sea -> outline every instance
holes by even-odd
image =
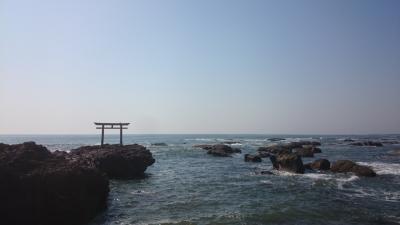
[[[197,225],[208,224],[218,225],[287,224],[300,224],[304,225],[321,224],[343,225],[350,224],[364,225],[375,224],[400,224],[400,135],[285,135],[204,135],[124,135],[124,144],[138,143],[144,145],[151,151],[156,162],[146,170],[146,178],[136,180],[111,180],[108,208],[88,225],[162,224]],[[275,143],[269,138],[284,138],[279,142],[288,142],[302,140],[320,141],[322,153],[316,154],[314,158],[303,158],[304,164],[320,158],[325,158],[333,162],[340,159],[350,159],[360,164],[370,166],[377,172],[378,176],[372,178],[358,177],[353,174],[333,174],[329,172],[308,172],[303,175],[274,171],[271,163],[267,157],[260,163],[244,162],[244,153],[255,154],[259,147]],[[100,143],[100,135],[0,135],[0,142],[11,144],[32,141],[45,146],[51,151],[59,150],[66,151],[85,145],[95,145]],[[228,142],[233,147],[241,148],[242,152],[231,157],[216,157],[206,154],[205,150],[192,147],[197,144],[211,144]],[[350,146],[346,139],[357,141],[371,140],[384,142],[384,147],[364,147]],[[119,135],[106,135],[106,143],[119,143]],[[270,175],[259,173],[262,171],[272,171]],[[153,144],[165,142],[163,146]]]

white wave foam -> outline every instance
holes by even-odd
[[[187,141],[199,141],[210,142],[214,142],[217,140],[214,138],[190,138],[186,139],[183,140]]]
[[[264,184],[272,185],[273,184],[272,181],[268,180],[261,180],[260,182]]]
[[[392,192],[385,192],[387,191],[383,192],[386,201],[396,202],[400,201],[400,191]]]
[[[135,190],[137,191],[132,191],[131,194],[136,195],[146,195],[153,194],[153,192],[146,191],[140,190]]]
[[[234,143],[229,145],[233,146],[242,146],[242,144],[240,143]]]
[[[373,189],[364,187],[360,187],[356,188],[352,188],[346,189],[352,192],[350,193],[346,193],[344,194],[350,197],[356,197],[363,198],[367,197],[372,198],[383,201],[394,202],[399,202],[400,200],[400,191],[394,191],[394,192],[378,190]]]
[[[342,190],[344,189],[343,185],[349,182],[351,182],[359,179],[359,177],[355,175],[353,175],[347,178],[338,178],[336,179],[338,187],[338,189]]]
[[[386,174],[395,175],[400,175],[400,164],[394,163],[373,162],[372,162],[357,162],[358,164],[366,166],[370,166],[378,175]]]

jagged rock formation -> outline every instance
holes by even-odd
[[[125,146],[107,145],[102,148],[98,146],[88,146],[79,148],[68,153],[59,151],[52,153],[43,146],[30,141],[22,144],[12,145],[0,144],[0,208],[2,224],[15,225],[23,224],[40,225],[58,224],[63,225],[76,225],[88,223],[97,213],[106,208],[109,189],[108,177],[115,178],[130,178],[142,176],[145,169],[154,162],[151,153],[142,146],[138,145],[129,145]]]

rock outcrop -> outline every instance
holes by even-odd
[[[262,160],[260,156],[256,155],[245,154],[244,159],[246,162],[262,162]]]
[[[2,224],[14,225],[21,224],[43,225],[58,224],[64,225],[75,224],[84,224],[91,220],[95,215],[106,207],[108,193],[109,191],[107,177],[100,171],[96,168],[84,165],[77,161],[70,161],[59,155],[50,153],[44,146],[37,145],[33,142],[26,142],[26,143],[14,145],[8,145],[2,144],[0,147],[0,198],[1,202],[0,207]]]
[[[110,179],[123,179],[140,178],[144,176],[144,173],[148,166],[151,166],[155,161],[150,151],[143,146],[136,144],[121,146],[117,145],[91,146],[85,146],[71,150],[67,157],[69,160],[81,162],[89,166],[93,166],[106,174]]]
[[[298,155],[302,157],[314,157],[314,154],[322,152],[320,148],[315,147],[311,145],[303,145],[303,147],[301,148],[296,148],[292,150]]]
[[[208,150],[207,154],[210,154],[216,156],[224,157],[228,157],[232,155],[234,153],[239,153],[242,151],[239,149],[233,148],[227,145],[219,144],[215,145],[214,144],[210,150]]]
[[[52,153],[43,146],[30,141],[22,144],[12,145],[0,144],[0,202],[0,212],[2,212],[2,223],[10,225],[24,224],[41,225],[59,224],[64,225],[74,225],[85,224],[91,220],[97,213],[106,208],[109,189],[109,183],[108,178],[133,178],[142,177],[147,167],[154,163],[152,155],[145,147],[138,145],[131,145],[121,146],[117,145],[93,146],[86,146],[73,150],[69,153],[58,151]]]
[[[304,173],[305,170],[301,157],[296,154],[292,153],[288,154],[281,154],[270,156],[270,159],[275,169],[294,173]]]
[[[260,156],[264,157],[268,157],[272,154],[287,154],[292,153],[292,148],[288,147],[285,145],[270,145],[272,146],[260,147],[259,147],[257,151],[258,151]]]
[[[313,155],[315,153],[320,153],[321,151],[320,149],[315,147],[321,145],[320,142],[312,141],[299,141],[297,142],[293,142],[282,144],[277,144],[264,147],[260,147],[257,151],[258,151],[260,156],[264,157],[268,157],[268,155],[273,154],[287,154],[292,153],[293,150],[296,149],[300,151],[299,152],[298,154],[300,155],[304,155],[304,157],[313,157],[309,155]],[[313,151],[307,150],[305,149],[313,149],[311,150]],[[300,150],[298,149],[303,149],[305,150]]]
[[[311,163],[306,164],[304,165],[306,169],[323,170],[329,170],[331,165],[331,163],[326,159],[318,159]]]
[[[294,153],[302,157],[314,157],[314,152],[312,148],[296,148],[298,149],[294,149]]]
[[[370,168],[366,166],[359,165],[349,160],[339,160],[334,163],[333,163],[331,167],[331,171],[337,173],[341,173],[352,172],[358,176],[371,177],[377,176],[376,175],[376,173]]]

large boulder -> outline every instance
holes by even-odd
[[[313,152],[314,154],[318,153],[322,153],[322,150],[320,148],[316,147],[312,147]]]
[[[261,158],[269,158],[272,154],[268,152],[260,151],[259,151],[257,155]]]
[[[312,148],[296,148],[298,149],[294,149],[294,153],[302,157],[314,157],[314,152]]]
[[[366,166],[359,165],[349,160],[339,160],[332,164],[331,169],[332,172],[341,173],[352,172],[356,174],[358,176],[372,177],[376,176],[376,173],[370,168]]]
[[[260,155],[267,157],[269,157],[270,154],[287,154],[292,153],[292,148],[290,148],[285,145],[270,145],[272,146],[260,147],[259,147],[257,151],[258,151]]]
[[[294,152],[300,156],[305,157],[314,157],[314,154],[323,152],[321,150],[321,149],[312,145],[304,145],[300,148],[297,148],[293,149]]]
[[[109,190],[108,185],[108,180],[104,174],[96,168],[84,165],[76,161],[71,161],[57,154],[52,154],[43,146],[37,145],[33,142],[27,142],[22,144],[12,145],[1,144],[0,149],[0,208],[2,224],[14,225],[21,224],[43,225],[58,224],[65,225],[70,224],[74,225],[87,223],[99,212],[106,207],[107,199]]]
[[[262,160],[260,156],[256,155],[245,154],[244,159],[246,162],[262,162]]]
[[[292,153],[288,154],[279,154],[275,156],[275,155],[270,156],[270,159],[275,169],[294,173],[300,173],[300,174],[304,173],[305,168],[304,167],[301,157],[296,154]]]
[[[110,179],[123,179],[140,178],[144,176],[144,173],[148,166],[151,166],[155,161],[150,151],[143,146],[136,144],[130,145],[123,145],[125,146],[115,145],[91,146],[85,146],[72,150],[68,156],[70,160],[82,162],[89,166],[93,166],[106,174]]]
[[[220,144],[216,144],[218,145],[213,145],[212,148],[206,153],[216,156],[224,157],[228,157],[230,156],[234,153],[240,153],[241,151],[240,149],[229,147],[231,146]]]
[[[311,169],[320,170],[329,170],[331,165],[332,164],[328,161],[330,160],[324,159],[319,159],[309,164],[309,166]]]

